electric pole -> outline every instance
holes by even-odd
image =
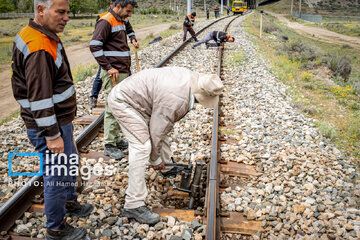
[[[187,14],[191,14],[191,0],[187,0]]]
[[[291,0],[291,5],[290,14],[292,17],[293,13],[293,0]]]
[[[302,0],[300,0],[299,7],[299,18],[301,18],[301,8]]]
[[[221,0],[221,15],[223,15],[223,0]]]

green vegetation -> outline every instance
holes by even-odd
[[[315,26],[319,27],[342,34],[356,37],[360,37],[360,18],[359,14],[360,2],[356,4],[352,5],[349,0],[348,3],[344,0],[342,3],[330,0],[326,1],[320,1],[316,6],[316,3],[312,9],[303,0],[302,9],[302,13],[323,15],[323,24],[310,23],[301,19],[290,16],[291,0],[283,0],[266,6],[262,8],[266,11],[270,11],[275,13],[284,14],[286,18],[293,22],[298,22],[303,24],[307,26]],[[294,1],[293,10],[294,13],[298,13],[298,2]]]
[[[300,35],[283,25],[275,19],[267,15],[264,18],[265,24],[274,25],[268,29],[274,29],[264,33],[261,41],[259,38],[259,14],[253,14],[246,19],[244,23],[247,32],[253,35],[260,50],[271,63],[271,70],[284,84],[288,85],[288,92],[292,97],[294,106],[304,113],[315,119],[320,133],[351,153],[359,160],[360,158],[360,98],[360,57],[360,50],[346,45],[339,45],[321,42]]]
[[[244,64],[246,60],[246,57],[244,51],[240,50],[242,51],[235,52],[231,54],[227,54],[226,59],[225,57],[224,63],[223,63],[225,67],[233,67],[235,68],[240,66]]]
[[[240,139],[244,136],[241,135],[241,133],[239,133],[235,130],[237,129],[223,127],[219,127],[219,133],[222,134],[235,136]]]
[[[360,37],[360,22],[348,23],[343,23],[339,22],[341,23],[325,23],[321,25],[320,26],[329,30],[332,31],[349,36]]]
[[[313,24],[306,24],[306,25],[319,27],[341,34],[349,36],[358,37],[360,37],[360,23],[358,22],[349,23],[347,22],[335,22],[333,23]]]
[[[150,9],[145,9],[135,10],[137,11],[135,12],[143,15],[152,14],[166,14],[173,15],[177,14],[177,12],[172,10],[168,8],[164,8],[160,10],[156,8],[148,8]]]
[[[340,0],[336,1],[332,0],[320,0],[317,4],[313,4],[312,8],[309,7],[305,0],[302,1],[301,11],[302,13],[311,14],[318,14],[328,16],[354,16],[359,15],[360,2],[351,1],[345,0]],[[270,11],[282,14],[290,14],[291,4],[291,0],[281,0],[279,1],[265,6],[261,8],[266,11]],[[293,12],[298,12],[299,6],[299,0],[293,0]]]
[[[4,70],[5,69],[10,67],[11,62],[12,52],[13,40],[8,41],[0,42],[0,63],[7,63],[3,65],[0,65],[0,71]]]
[[[315,121],[315,125],[319,128],[319,132],[325,137],[333,140],[337,137],[337,133],[336,129],[334,125],[323,121]]]
[[[357,17],[351,18],[346,18],[332,17],[328,16],[323,18],[323,22],[322,24],[312,23],[304,21],[301,19],[293,17],[289,15],[284,16],[291,21],[294,22],[298,22],[303,24],[306,26],[313,26],[322,28],[341,34],[349,36],[358,37],[360,37],[360,17],[356,18]]]
[[[88,66],[87,66],[80,64],[72,72],[74,83],[85,80],[87,77],[92,76],[95,74],[98,69],[98,65],[96,64],[92,64]]]
[[[11,121],[16,118],[20,115],[20,110],[17,110],[9,116],[4,119],[0,121],[0,126],[1,126],[7,122]]]
[[[102,9],[106,9],[109,5],[109,0],[96,0],[98,1],[90,0],[71,0],[70,3],[70,12],[75,16],[76,13],[81,12],[92,13],[96,13],[100,10]],[[0,0],[0,13],[14,12],[25,13],[29,13],[34,12],[33,0]]]
[[[0,71],[2,71],[9,68],[11,60],[13,43],[14,38],[17,32],[28,24],[29,19],[25,18],[19,19],[0,19]],[[68,23],[63,33],[58,34],[62,40],[62,41],[66,48],[77,43],[89,42],[91,39],[95,24],[96,14],[93,18],[77,19],[71,19]],[[166,22],[174,22],[178,21],[176,16],[172,15],[166,15],[162,14],[158,15],[143,15],[135,14],[129,19],[135,31],[141,28],[152,26]],[[180,26],[173,24],[169,32],[161,33],[163,38],[173,34],[180,29]],[[153,40],[148,39],[147,43]]]
[[[11,0],[0,0],[0,13],[3,13],[10,12],[16,9],[15,8],[15,7]]]

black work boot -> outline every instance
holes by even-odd
[[[116,147],[121,150],[123,150],[127,149],[129,144],[128,143],[128,142],[122,139],[122,141],[121,139],[118,143],[117,141]]]
[[[49,240],[81,240],[86,238],[87,234],[87,233],[85,228],[75,228],[65,223],[66,224],[62,224],[62,226],[61,230],[57,231],[52,230],[48,228],[47,227],[46,239]]]
[[[122,159],[124,156],[124,155],[121,151],[121,150],[117,148],[117,147],[110,144],[105,144],[105,146],[104,155],[109,156],[111,158],[118,160]]]
[[[84,204],[83,205],[76,201],[72,201],[74,202],[66,202],[66,215],[73,216],[83,217],[87,216],[92,212],[93,208],[93,206],[92,205],[88,203]]]
[[[90,97],[90,105],[89,103],[90,107],[91,108],[95,108],[97,104],[97,99],[93,97]]]
[[[125,207],[122,211],[122,216],[129,218],[133,218],[140,223],[153,225],[154,224],[158,223],[160,221],[160,217],[158,214],[154,213],[147,208],[145,205],[134,209],[125,209]]]
[[[207,50],[209,48],[209,44],[207,43],[205,43],[206,47]]]

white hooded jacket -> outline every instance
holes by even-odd
[[[121,124],[141,142],[144,143],[150,138],[151,139],[152,149],[150,157],[152,164],[159,158],[162,145],[162,141],[173,128],[174,123],[184,117],[190,109],[191,99],[193,99],[192,106],[194,102],[194,98],[191,93],[190,86],[190,78],[198,78],[198,73],[189,70],[185,68],[175,67],[166,67],[164,68],[144,70],[127,78],[115,87],[114,87],[109,95],[109,105],[113,114]],[[114,102],[121,103],[123,104],[114,104]]]

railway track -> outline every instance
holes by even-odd
[[[1,221],[0,230],[0,239],[27,239],[27,237],[19,236],[12,234],[8,234],[8,232],[14,224],[16,220],[20,218],[25,212],[31,208],[35,211],[42,211],[43,206],[40,205],[43,204],[42,194],[43,190],[41,186],[42,178],[41,176],[36,176],[29,180],[26,185],[22,188],[8,201],[0,208],[0,223]],[[87,116],[77,121],[80,123],[87,123],[91,122],[86,129],[77,136],[75,140],[80,153],[86,153],[86,147],[100,134],[103,123],[104,115],[100,108],[94,110],[94,113],[100,114],[97,118]],[[187,45],[188,45],[191,39],[188,39],[167,56],[159,63],[155,67],[155,68],[164,66],[179,52]],[[212,25],[226,18],[226,17],[212,22],[204,28],[197,32],[198,35]],[[217,215],[216,210],[208,212],[208,215]],[[221,61],[222,49],[219,55],[219,66],[221,66]],[[211,209],[213,205],[209,205],[206,209]],[[229,26],[230,22],[226,25]],[[220,73],[220,67],[219,69],[219,75]],[[208,239],[212,239],[210,236]],[[212,221],[209,221],[210,224]],[[90,153],[93,154],[97,153]]]
[[[201,215],[206,226],[205,239],[218,239],[222,238],[222,232],[226,232],[249,235],[263,230],[259,222],[249,222],[240,214],[221,212],[219,195],[227,186],[220,186],[220,177],[225,174],[237,176],[245,176],[250,174],[256,174],[254,170],[244,165],[232,164],[224,160],[219,157],[220,147],[222,142],[227,141],[219,134],[219,129],[221,114],[221,101],[218,106],[214,109],[212,130],[211,149],[211,157],[209,162],[198,161],[194,169],[191,185],[188,178],[186,182],[188,189],[183,194],[184,190],[180,188],[174,189],[174,196],[180,198],[190,198],[189,203],[189,209],[172,209],[158,208],[153,210],[163,216],[174,216],[178,219],[182,219],[190,221],[197,216]],[[41,184],[34,184],[42,181],[42,177],[34,177],[7,202],[0,208],[0,230],[1,234],[0,239],[31,239],[23,236],[18,236],[8,232],[17,220],[28,210],[43,212],[43,207],[42,190]],[[96,137],[101,136],[101,131],[104,115],[102,105],[100,105],[92,112],[98,117],[90,116],[85,116],[75,121],[79,124],[89,124],[87,128],[77,136],[75,140],[79,151],[83,157],[92,158],[105,157],[100,153],[87,151],[87,147]],[[171,59],[189,44],[191,39],[188,39],[167,56],[159,63],[155,67],[162,67],[169,63]],[[200,192],[204,188],[205,198],[203,201],[204,207],[202,211],[194,210],[194,201],[201,200]],[[223,56],[224,50],[219,48],[216,73],[221,77]],[[198,35],[212,25],[226,18],[226,17],[213,22],[196,33]],[[223,30],[226,32],[230,25],[236,18],[232,17]],[[84,188],[78,188],[80,192]]]
[[[169,135],[175,163],[183,164],[184,183],[180,175],[165,177],[151,168],[147,169],[145,176],[149,193],[145,203],[164,218],[154,226],[143,225],[121,216],[127,182],[127,158],[117,161],[106,157],[100,152],[103,147],[102,134],[95,121],[104,110],[100,106],[91,113],[87,104],[91,77],[75,85],[78,95],[78,112],[80,118],[73,122],[81,153],[82,166],[113,165],[117,171],[111,176],[91,177],[78,198],[80,202],[88,202],[94,204],[94,211],[86,218],[68,217],[68,223],[74,226],[87,227],[90,239],[182,239],[189,240],[212,239],[229,240],[252,239],[360,239],[360,213],[358,209],[359,183],[357,170],[353,163],[355,158],[347,156],[345,152],[321,136],[312,119],[305,116],[291,105],[286,86],[272,73],[268,62],[259,53],[253,41],[258,39],[244,31],[243,16],[239,16],[230,27],[229,33],[237,39],[235,44],[227,44],[224,50],[207,49],[203,46],[193,49],[187,44],[164,64],[168,66],[178,66],[201,72],[221,74],[225,89],[218,107],[210,110],[195,104],[194,109],[174,125],[174,131]],[[0,227],[7,226],[10,230],[1,232],[1,239],[43,239],[46,231],[40,187],[39,193],[33,192],[34,188],[24,188],[15,195],[40,196],[35,198],[19,197],[9,214],[0,220]],[[19,149],[26,152],[34,151],[26,139],[26,133],[20,118],[0,126],[3,156]],[[179,33],[143,49],[139,54],[142,68],[154,68],[165,56],[177,47],[183,36]],[[9,185],[16,180],[28,180],[21,177],[8,177],[6,160],[0,163],[1,180],[0,204],[4,204],[20,186]],[[232,18],[214,24],[201,34],[202,39],[209,31],[221,30]],[[33,170],[36,161],[22,162],[20,167],[15,166],[14,170]],[[80,132],[91,123],[92,138]],[[196,24],[196,28],[204,27],[207,22]],[[189,163],[191,162],[191,174],[189,179]],[[270,39],[277,36],[264,35]],[[223,61],[217,58],[223,54]],[[222,68],[218,67],[220,61]]]
[[[230,162],[228,159],[222,159],[220,155],[220,145],[228,140],[219,135],[219,125],[226,126],[224,120],[220,125],[220,119],[223,115],[221,110],[222,104],[222,96],[220,96],[220,100],[213,113],[213,121],[211,145],[211,157],[207,174],[206,205],[205,203],[207,228],[206,229],[206,239],[210,240],[221,239],[222,237],[222,232],[227,232],[245,235],[250,235],[264,231],[261,226],[261,222],[249,221],[241,214],[221,212],[219,195],[224,189],[229,187],[229,185],[222,185],[220,189],[222,175],[241,176],[245,177],[259,174],[249,165]],[[219,52],[217,69],[217,73],[220,78],[223,78],[222,73],[222,67],[224,51],[224,48],[220,48]],[[235,18],[226,25],[223,31],[227,32],[230,25]]]

